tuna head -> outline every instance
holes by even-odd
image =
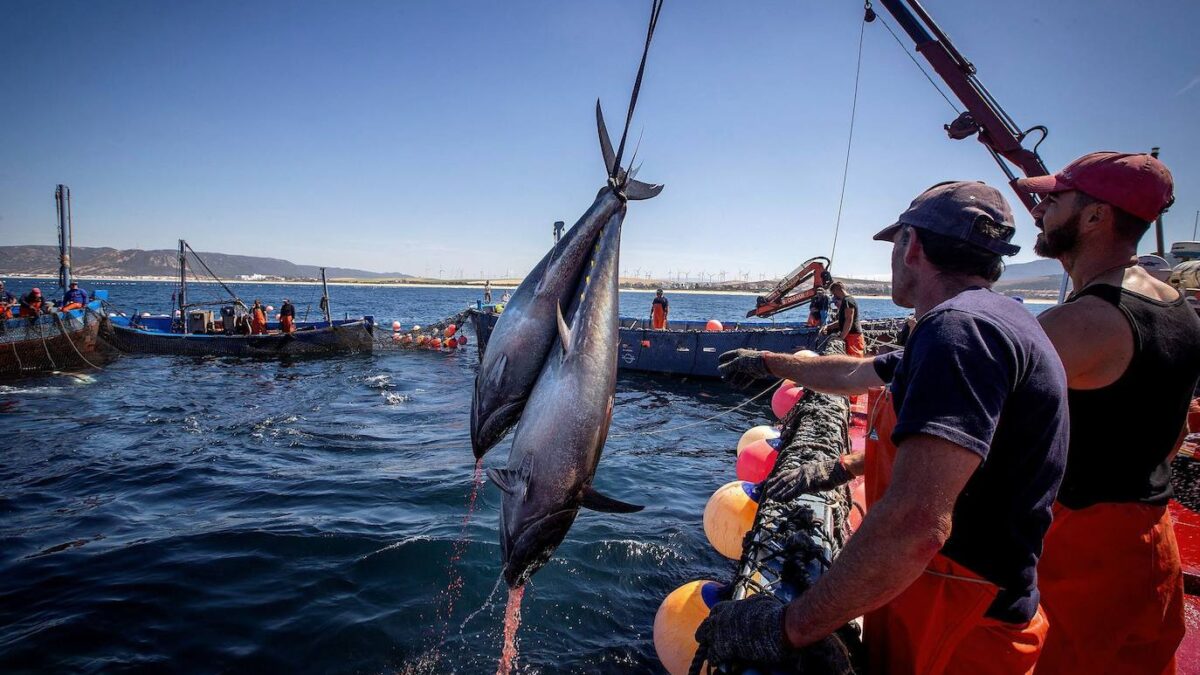
[[[522,416],[505,469],[488,469],[489,478],[504,492],[501,515],[501,541],[505,580],[513,587],[521,585],[545,563],[566,535],[580,508],[626,513],[642,509],[596,493],[592,485],[612,415],[617,367],[617,273],[620,230],[624,214],[623,207],[607,221],[566,315],[556,308],[557,343],[551,348]]]
[[[648,199],[660,193],[663,187],[640,182],[616,165],[613,150],[598,101],[596,112],[599,140],[610,182],[598,192],[592,205],[521,283],[506,306],[490,336],[476,379],[471,411],[472,450],[479,459],[504,436],[519,420],[555,338],[557,308],[569,306],[577,288],[587,273],[585,267],[591,258],[601,230],[614,216],[623,217],[627,200]]]

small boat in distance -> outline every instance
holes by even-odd
[[[325,270],[321,267],[323,320],[294,322],[294,331],[284,332],[279,322],[268,321],[263,333],[251,334],[249,330],[248,309],[232,290],[214,274],[184,240],[179,241],[180,280],[177,294],[178,308],[175,316],[110,316],[113,344],[122,352],[176,355],[266,357],[363,352],[373,351],[374,318],[370,316],[334,321],[330,315]],[[187,255],[189,251],[204,268],[232,297],[227,301],[188,304],[187,299]],[[219,313],[203,307],[219,305]]]

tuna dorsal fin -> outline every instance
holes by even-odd
[[[610,513],[633,513],[643,510],[644,506],[631,504],[603,495],[590,486],[584,488],[582,506],[594,511]]]
[[[559,303],[556,307],[556,316],[560,341],[565,355],[568,351],[571,336],[570,329],[567,325],[561,309],[561,305]]]

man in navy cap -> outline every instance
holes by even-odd
[[[1038,317],[1061,357],[1068,377],[1071,429],[1067,468],[1038,571],[1051,626],[1038,672],[1052,673],[1175,673],[1174,654],[1185,633],[1183,586],[1180,557],[1167,504],[1172,495],[1171,462],[1185,434],[1185,421],[1200,371],[1200,321],[1177,289],[1161,282],[1136,263],[1137,244],[1152,223],[1173,201],[1173,180],[1165,164],[1147,154],[1096,152],[1079,158],[1054,175],[1019,180],[1016,187],[1044,196],[1033,212],[1040,231],[1034,250],[1041,256],[1060,260],[1073,281],[1074,292],[1068,300]]]
[[[786,606],[765,593],[717,605],[696,634],[717,661],[776,663],[792,658],[791,650],[815,643],[857,616],[865,616],[864,635],[873,671],[892,673],[1027,673],[1033,669],[1048,626],[1039,604],[1036,567],[1065,465],[1068,429],[1065,373],[1051,343],[1027,308],[989,289],[1003,269],[1002,258],[1018,251],[1010,242],[1014,229],[1010,208],[999,191],[978,182],[947,182],[930,187],[874,239],[892,242],[892,296],[897,305],[914,308],[917,320],[905,349],[871,358],[778,354],[739,349],[720,356],[721,374],[737,386],[766,377],[786,377],[817,391],[851,395],[888,383],[865,452],[771,476],[763,488],[767,498],[789,500],[802,493],[828,490],[866,473],[869,512],[829,570],[808,590]]]

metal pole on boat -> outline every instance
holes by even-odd
[[[329,303],[326,275],[326,269],[322,266],[320,269],[323,293],[321,307],[323,311],[327,324],[332,325]]]
[[[183,321],[183,315],[186,310],[187,301],[186,300],[186,254],[185,250],[186,244],[185,240],[179,239],[179,246],[180,285],[178,296],[178,307],[180,314],[180,320]]]
[[[1164,256],[1165,249],[1163,227],[1163,221],[1161,213],[1156,220],[1156,240],[1157,248],[1155,254],[1160,257]],[[1155,158],[1159,157],[1160,147],[1152,147],[1150,155]]]
[[[59,283],[64,292],[69,287],[71,280],[71,252],[72,244],[69,188],[62,184],[58,184],[55,193],[58,221],[58,232],[60,260]]]

